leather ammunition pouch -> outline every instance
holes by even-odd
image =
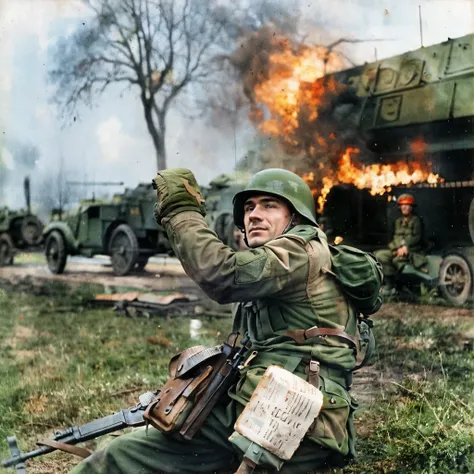
[[[180,431],[195,406],[199,403],[216,374],[221,370],[234,351],[234,346],[227,343],[222,345],[210,348],[199,346],[189,348],[174,356],[169,363],[169,378],[158,394],[157,398],[150,404],[144,414],[144,418],[153,426],[164,433],[172,433]],[[193,426],[193,431],[197,432],[199,427]],[[195,422],[202,424],[204,420],[200,419]]]

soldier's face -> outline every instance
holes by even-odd
[[[403,216],[407,216],[411,214],[412,212],[412,206],[408,204],[401,204],[400,207],[401,212]]]
[[[253,248],[258,247],[272,240],[283,233],[290,221],[292,214],[290,207],[285,201],[273,196],[263,195],[257,195],[247,199],[244,205],[244,222],[245,230],[249,247]]]

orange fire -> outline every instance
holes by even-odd
[[[315,82],[326,74],[342,69],[344,65],[344,61],[337,53],[329,52],[323,47],[317,46],[313,48],[308,47],[297,53],[288,47],[285,51],[273,54],[270,59],[269,77],[256,85],[254,89],[256,102],[265,106],[270,116],[269,118],[263,120],[263,113],[252,117],[259,125],[260,130],[267,134],[276,135],[286,140],[289,144],[297,146],[298,142],[293,135],[299,125],[300,115],[307,109],[306,121],[314,121],[318,116],[318,107],[324,96],[330,92],[337,93],[338,84],[331,76],[326,83]]]
[[[345,152],[338,162],[339,168],[336,172],[329,171],[327,175],[322,178],[322,188],[319,192],[318,200],[318,211],[322,212],[327,197],[332,187],[338,184],[352,184],[359,189],[368,189],[371,195],[381,195],[390,191],[392,186],[414,184],[422,182],[426,182],[432,184],[439,182],[441,179],[438,174],[432,173],[427,165],[420,161],[416,161],[408,163],[404,161],[399,161],[392,164],[376,164],[364,166],[358,162],[355,156],[359,154],[359,149],[348,147]],[[303,179],[310,185],[314,182],[315,176],[313,172],[303,174]]]
[[[360,189],[368,189],[372,195],[383,194],[390,191],[392,186],[413,184],[422,182],[435,183],[442,179],[431,171],[426,159],[427,145],[420,136],[409,145],[411,162],[399,161],[395,163],[365,165],[357,158],[362,155],[366,161],[370,154],[370,150],[360,152],[356,145],[365,146],[358,132],[349,139],[345,125],[341,125],[331,113],[343,93],[350,91],[347,86],[338,82],[331,73],[345,68],[345,61],[341,55],[322,46],[295,45],[278,37],[278,46],[263,64],[261,71],[254,76],[252,70],[253,89],[251,119],[263,133],[277,138],[280,145],[288,155],[297,157],[289,166],[309,183],[318,200],[318,211],[322,211],[331,188],[338,184],[352,184]],[[302,173],[309,168],[313,170],[309,173]],[[353,146],[347,147],[348,142]]]

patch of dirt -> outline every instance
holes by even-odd
[[[28,327],[17,325],[14,330],[14,334],[15,338],[22,339],[29,339],[35,336],[35,331]]]
[[[51,455],[36,459],[28,463],[28,474],[43,474],[47,473],[62,474],[67,474],[75,465],[79,463],[81,459],[66,453],[58,452],[54,454],[54,459],[51,459]]]
[[[30,328],[25,326],[17,325],[14,329],[14,337],[5,339],[1,347],[10,347],[15,349],[20,341],[28,340],[36,336],[36,332]],[[18,352],[33,352],[31,351],[15,351]]]
[[[412,318],[435,318],[442,323],[452,324],[454,319],[468,320],[470,319],[474,322],[474,309],[465,308],[429,305],[424,305],[404,303],[400,302],[401,303],[384,303],[379,311],[374,315],[372,319],[375,319],[379,317],[392,318],[399,318],[400,316],[404,316]]]
[[[21,281],[28,277],[29,280],[34,282],[55,281],[67,284],[95,283],[106,286],[121,286],[164,291],[199,291],[198,287],[185,273],[182,266],[174,263],[154,264],[148,264],[145,271],[139,274],[133,274],[121,277],[115,275],[110,267],[105,265],[70,262],[67,266],[65,272],[60,275],[52,274],[46,265],[32,265],[26,264],[19,266],[0,267],[0,279],[15,286],[21,285]]]
[[[378,369],[377,364],[368,365],[355,372],[353,378],[353,384],[351,392],[353,396],[359,403],[359,405],[370,406],[377,397],[383,396],[383,394],[392,389],[394,383],[399,382],[405,377],[400,373],[393,372],[391,373],[387,373]]]
[[[421,350],[419,349],[427,350],[431,349],[435,343],[435,339],[423,337],[422,336],[418,336],[405,341],[403,338],[393,338],[396,345],[397,349],[416,349]]]
[[[201,311],[210,316],[221,316],[225,313],[231,314],[231,305],[220,305],[207,297],[198,286],[186,274],[181,265],[171,261],[164,263],[148,263],[146,270],[140,273],[119,277],[113,273],[111,266],[94,263],[82,263],[68,262],[65,272],[60,275],[52,274],[46,265],[24,264],[18,266],[0,267],[0,287],[22,291],[37,295],[49,295],[55,289],[47,286],[47,282],[57,282],[72,286],[89,283],[103,285],[107,291],[107,287],[120,287],[135,288],[145,292],[149,291],[190,293],[199,297]]]
[[[32,360],[38,355],[37,351],[25,350],[18,350],[14,352],[15,358],[19,360],[21,362]]]
[[[40,414],[45,412],[46,406],[48,402],[48,397],[43,394],[32,396],[27,400],[24,409],[26,413],[33,414]]]

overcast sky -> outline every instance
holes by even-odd
[[[140,104],[136,93],[132,91],[120,97],[115,89],[104,94],[93,110],[83,109],[81,120],[63,129],[56,110],[48,101],[53,92],[45,78],[50,65],[51,48],[58,38],[72,33],[82,21],[87,21],[88,11],[79,0],[0,0],[0,136],[4,138],[2,158],[11,169],[15,169],[15,157],[4,139],[32,143],[38,147],[41,155],[37,168],[39,175],[56,169],[62,154],[79,179],[125,181],[127,186],[134,186],[141,181],[149,181],[155,172],[155,160],[153,147],[147,133]],[[420,47],[418,4],[422,7],[424,46],[474,32],[474,0],[308,0],[301,3],[303,18],[308,18],[322,25],[320,29],[304,26],[309,40],[325,43],[341,37],[388,39],[384,42],[350,45],[350,56],[360,63],[375,60],[375,46],[379,59]],[[219,173],[231,171],[237,159],[245,152],[249,133],[237,130],[236,135],[210,128],[202,121],[188,122],[173,110],[168,117],[167,141],[169,166],[184,166],[192,169],[201,183],[206,184]]]

